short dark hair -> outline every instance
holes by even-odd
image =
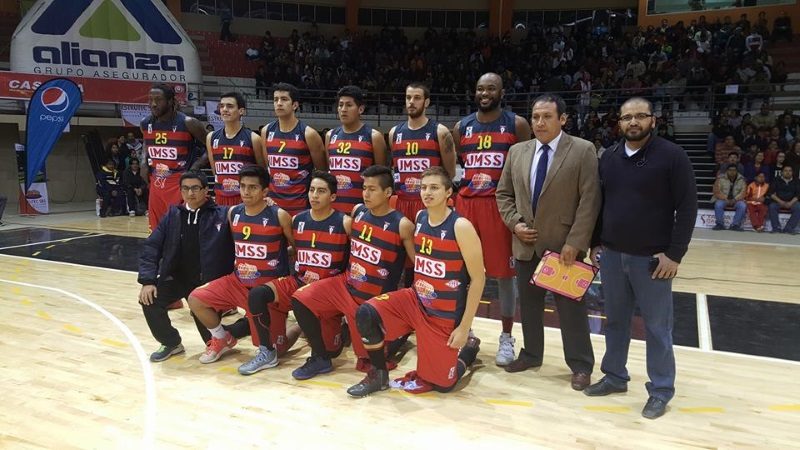
[[[246,100],[243,95],[238,92],[231,91],[225,93],[220,96],[220,100],[223,98],[234,98],[236,102],[238,108],[246,108]]]
[[[453,180],[443,167],[439,166],[432,166],[427,169],[423,171],[420,178],[424,178],[430,176],[439,176],[441,179],[446,189],[453,189],[454,185]]]
[[[412,82],[407,85],[406,89],[420,89],[423,91],[423,95],[424,99],[429,99],[430,97],[430,90],[426,84],[419,82]]]
[[[299,102],[299,92],[298,88],[289,83],[281,82],[273,85],[273,92],[278,91],[287,92],[291,101],[294,102]]]
[[[252,164],[248,164],[241,169],[239,173],[239,178],[240,182],[243,177],[254,177],[259,179],[259,183],[262,189],[266,189],[270,183],[270,175],[264,167],[258,165]]]
[[[531,105],[531,110],[538,103],[556,103],[557,114],[560,116],[566,113],[566,104],[562,97],[556,94],[549,93],[545,93],[540,95],[534,99]]]
[[[731,158],[729,157],[734,155],[738,157],[739,157],[739,153],[737,152],[729,152],[728,154],[728,158]]]
[[[155,84],[151,86],[151,90],[161,90],[165,99],[168,100],[174,100],[175,96],[175,92],[173,88],[167,84],[159,83],[160,84]]]
[[[649,112],[651,115],[653,112],[653,106],[652,102],[647,99],[643,97],[636,96],[628,99],[624,102],[623,103],[620,107],[621,108],[630,103],[643,103],[646,105]]]
[[[732,168],[737,170],[738,173],[738,168],[736,164],[728,164],[726,168],[726,171],[731,169]]]
[[[337,93],[337,101],[342,97],[351,97],[358,106],[364,105],[364,91],[360,87],[353,85],[346,85],[339,89]]]
[[[183,181],[189,179],[194,179],[199,180],[203,188],[208,188],[208,181],[206,176],[200,172],[190,170],[183,173],[180,178],[179,184],[182,184]]]
[[[379,183],[382,189],[393,188],[393,174],[392,169],[386,166],[378,165],[373,165],[368,168],[361,173],[362,178],[372,178],[374,177],[379,178]]]
[[[129,165],[134,163],[139,164],[140,162],[138,158],[134,157],[133,157],[128,160]]]
[[[336,195],[337,191],[338,183],[336,177],[330,173],[318,170],[315,170],[312,174],[312,179],[320,179],[326,182],[331,193]]]

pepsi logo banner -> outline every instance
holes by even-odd
[[[83,96],[84,103],[147,104],[149,92],[154,83],[130,81],[67,77],[66,78],[77,84]],[[50,76],[10,72],[0,72],[0,98],[29,100],[37,88],[47,81],[56,77]],[[187,104],[187,92],[185,84],[173,83],[165,83],[175,89],[176,99],[181,104]]]
[[[45,161],[57,140],[82,102],[82,97],[79,87],[69,79],[57,78],[43,83],[32,95],[28,109],[26,135],[27,159],[25,186],[26,191],[30,188],[35,176],[44,166]]]

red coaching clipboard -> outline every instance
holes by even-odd
[[[552,251],[546,251],[538,265],[531,279],[530,283],[552,292],[559,294],[576,301],[580,301],[590,286],[599,270],[597,267],[578,261],[568,267],[561,264],[559,260],[560,254]]]

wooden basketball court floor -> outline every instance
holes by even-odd
[[[185,308],[170,315],[183,337],[187,353],[158,364],[150,364],[146,356],[156,348],[136,301],[136,273],[0,254],[0,377],[3,386],[0,407],[0,448],[351,448],[540,448],[787,448],[800,446],[800,364],[796,361],[714,351],[703,306],[707,295],[725,295],[798,305],[798,245],[788,244],[746,244],[695,239],[674,289],[697,293],[699,348],[676,347],[677,391],[666,416],[652,422],[639,415],[646,398],[645,343],[633,340],[628,365],[632,378],[628,393],[593,399],[569,388],[569,371],[563,361],[559,330],[547,328],[544,365],[538,370],[509,375],[493,364],[500,322],[478,317],[473,330],[483,341],[478,362],[452,393],[413,395],[390,390],[362,399],[349,399],[344,390],[363,376],[355,371],[352,350],[337,359],[335,372],[300,383],[289,375],[310,353],[302,339],[278,367],[243,378],[235,369],[253,355],[248,338],[239,343],[238,351],[211,365],[197,362],[203,347]],[[95,219],[47,225],[47,227],[143,237],[146,233],[144,218]],[[592,335],[597,362],[592,380],[599,380],[604,337]],[[416,349],[411,346],[393,377],[414,369]],[[516,325],[517,349],[521,348],[521,330]],[[36,248],[69,244],[55,241]],[[784,280],[788,283],[763,283],[765,279]]]

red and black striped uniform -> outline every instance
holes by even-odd
[[[348,241],[349,237],[343,225],[344,214],[336,210],[327,218],[320,221],[314,220],[309,209],[296,215],[293,219],[293,235],[295,240],[296,256],[295,268],[296,276],[302,285],[310,283],[339,274],[344,272],[348,261],[349,249]]]
[[[392,144],[392,165],[396,172],[395,191],[399,200],[411,200],[420,201],[421,172],[433,166],[441,166],[442,162],[437,132],[439,124],[433,120],[429,120],[426,125],[416,130],[409,128],[406,121],[395,128],[394,137]]]
[[[269,172],[271,177],[268,196],[274,200],[276,204],[291,214],[294,215],[308,208],[308,202],[307,193],[314,167],[309,148],[305,139],[306,125],[301,121],[289,132],[281,132],[278,120],[267,125],[265,146],[267,155]]]
[[[240,204],[231,208],[231,229],[235,246],[235,253],[234,272],[244,286],[251,287],[262,285],[274,279],[288,275],[289,271],[288,260],[288,245],[279,220],[277,206],[268,206],[259,214],[255,216],[247,216],[244,205]]]
[[[415,245],[414,276],[413,288],[424,311],[429,315],[459,322],[466,306],[467,287],[470,281],[465,262],[455,235],[455,224],[459,216],[455,211],[451,212],[444,222],[435,227],[430,225],[427,210],[422,210],[417,219],[414,240]]]
[[[149,168],[150,190],[148,205],[149,209],[148,216],[150,229],[154,230],[160,220],[166,213],[170,205],[179,205],[182,201],[180,193],[180,175],[189,168],[194,157],[194,139],[186,126],[186,115],[178,111],[171,122],[158,122],[154,116],[150,115],[141,121],[140,125],[147,154],[147,164]]]
[[[239,172],[245,165],[256,164],[255,156],[252,141],[252,130],[244,126],[231,138],[227,137],[224,128],[214,131],[211,138],[212,154],[214,161],[215,185],[215,199],[217,204],[231,206],[241,203],[239,184]]]
[[[497,185],[499,181],[509,148],[517,142],[515,126],[516,115],[512,112],[503,111],[498,119],[489,123],[483,123],[478,121],[476,112],[468,116],[460,122],[460,144],[465,171],[459,194],[463,197],[494,197]]]
[[[361,205],[355,210],[351,233],[350,259],[347,279],[348,289],[352,296],[360,303],[374,296],[396,289],[406,258],[406,252],[400,235],[399,226],[403,216],[399,211],[393,210],[385,216],[374,216],[365,206]]]
[[[337,179],[337,197],[332,206],[339,211],[349,214],[355,206],[363,201],[362,194],[363,181],[360,173],[375,163],[374,150],[372,143],[372,128],[365,124],[356,133],[346,133],[341,125],[331,131],[329,144],[327,149],[329,158],[329,170]]]

